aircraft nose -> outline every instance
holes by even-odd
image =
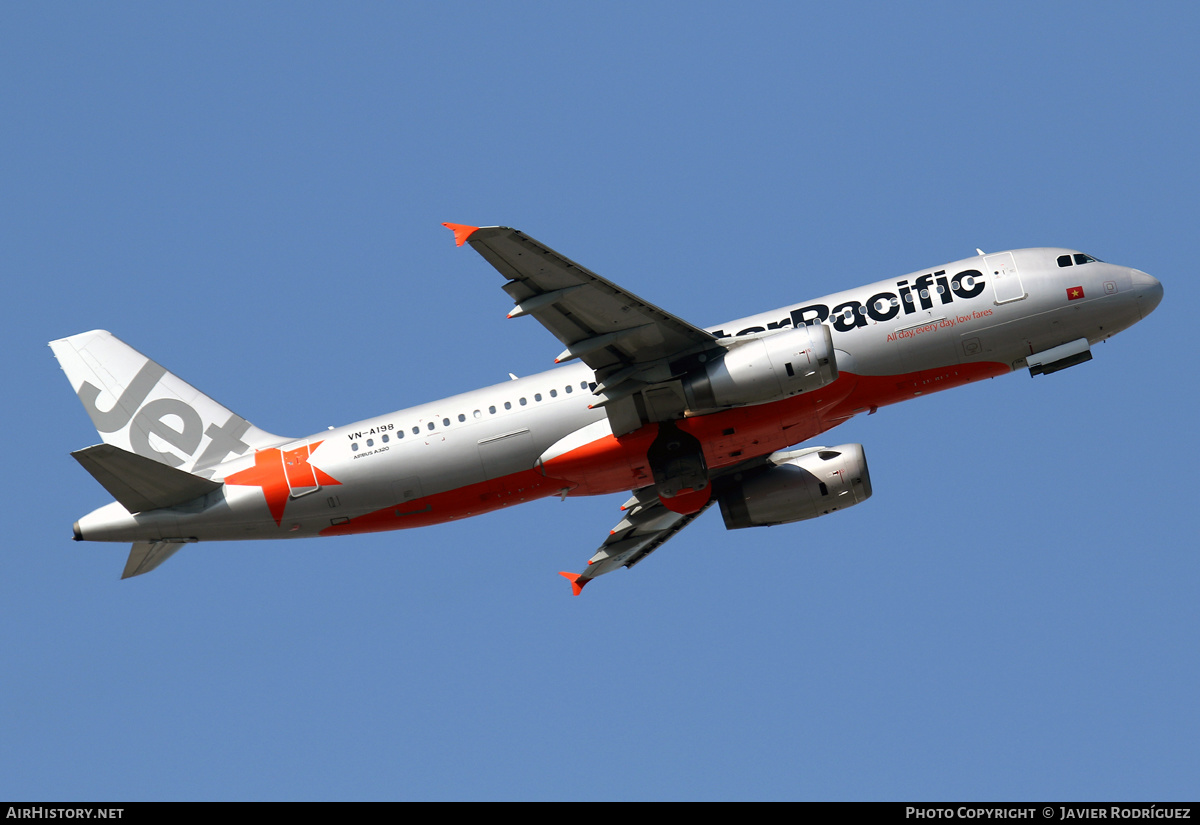
[[[1161,302],[1163,295],[1163,288],[1161,283],[1155,278],[1144,272],[1134,269],[1132,273],[1132,284],[1138,299],[1140,311],[1143,318],[1150,314]]]

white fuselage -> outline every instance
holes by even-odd
[[[108,541],[203,540],[298,537],[405,528],[457,519],[547,495],[593,495],[635,489],[649,483],[644,466],[648,435],[633,433],[614,438],[590,385],[596,379],[586,364],[574,364],[365,420],[232,457],[207,469],[222,488],[186,505],[132,514],[115,502],[82,518],[75,529],[82,539]],[[712,331],[729,338],[766,335],[811,322],[831,325],[839,377],[829,387],[803,396],[687,417],[679,425],[701,438],[709,467],[716,468],[800,443],[863,411],[1025,367],[1027,357],[1082,338],[1094,344],[1136,323],[1156,306],[1163,292],[1158,281],[1137,270],[1091,260],[1075,265],[1073,250],[1038,248],[975,257],[730,322]],[[181,469],[193,470],[209,443],[206,439],[181,458]]]

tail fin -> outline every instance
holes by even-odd
[[[256,450],[285,443],[290,440],[260,430],[106,331],[97,330],[50,342],[50,346],[105,443],[179,469],[202,476],[211,475],[211,469],[223,461]]]

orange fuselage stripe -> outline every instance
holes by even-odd
[[[678,427],[699,438],[709,469],[720,469],[806,441],[865,411],[1007,373],[1011,369],[1003,363],[985,362],[939,368],[896,376],[861,376],[843,372],[830,386],[774,403],[737,408],[681,420]],[[549,460],[540,467],[391,506],[321,530],[320,535],[339,535],[419,527],[461,519],[569,490],[571,495],[602,495],[628,491],[653,483],[646,454],[657,433],[657,426],[650,425],[620,437],[609,435]],[[258,484],[257,480],[231,482]],[[237,476],[254,472],[254,467]]]

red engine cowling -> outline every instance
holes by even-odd
[[[749,473],[717,494],[727,529],[774,525],[809,519],[858,504],[870,497],[872,490],[863,448],[860,444],[846,444],[835,447],[822,447],[773,454],[770,466]]]
[[[822,387],[836,380],[838,374],[829,326],[816,324],[734,342],[719,358],[708,363],[683,381],[689,407],[694,410],[716,409],[770,402]]]

